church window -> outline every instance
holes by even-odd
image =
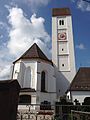
[[[45,92],[45,78],[46,76],[44,71],[42,71],[41,76],[41,92]]]
[[[29,65],[25,70],[24,76],[24,80],[23,87],[28,88],[32,87],[31,86],[31,69]]]
[[[61,65],[64,67],[64,64]]]
[[[19,103],[31,103],[31,96],[29,95],[20,95],[19,99]]]
[[[64,25],[64,20],[59,20],[59,25]]]
[[[62,25],[62,21],[60,19],[59,21],[59,25]]]
[[[64,20],[62,20],[62,25],[64,25]]]
[[[64,51],[63,47],[62,50],[63,51]]]

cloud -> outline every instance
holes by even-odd
[[[51,1],[49,0],[27,0],[28,2],[29,3],[34,6],[35,4],[37,6],[46,5]]]
[[[46,31],[44,26],[44,22],[45,22],[44,18],[40,17],[38,18],[37,19],[36,14],[33,14],[30,19],[28,19],[25,17],[23,12],[22,9],[18,8],[12,8],[11,10],[10,8],[10,13],[8,17],[9,21],[10,26],[11,24],[11,29],[9,33],[9,38],[10,38],[8,42],[8,45],[7,46],[11,54],[17,56],[24,52],[27,48],[28,48],[37,40],[38,40],[38,44],[40,43],[45,43],[44,44],[44,46],[42,47],[41,44],[40,45],[40,47],[43,48],[46,44],[47,49],[48,47],[49,42],[50,44],[50,37],[48,33]],[[46,53],[48,56],[51,55],[46,52]]]
[[[86,2],[85,0],[81,0],[75,1],[76,0],[72,0],[70,1],[74,3],[78,6],[76,7],[82,11],[90,11],[90,3]]]
[[[37,12],[38,8],[48,5],[51,0],[22,0],[22,2],[23,2],[28,5],[29,5],[31,10],[33,11],[31,12]],[[15,1],[20,2],[18,0]]]
[[[34,14],[29,18],[31,19],[27,19],[22,9],[15,7],[9,9],[8,21],[10,25],[9,32],[9,39],[6,45],[4,46],[6,47],[2,47],[2,53],[3,53],[1,58],[0,59],[2,63],[3,64],[1,68],[2,68],[1,70],[2,72],[0,74],[0,79],[8,77],[8,73],[10,73],[8,69],[9,67],[10,69],[10,65],[11,61],[15,60],[16,58],[20,57],[20,55],[24,53],[33,43],[37,43],[38,45],[47,56],[50,57],[51,55],[51,49],[49,49],[51,45],[51,40],[50,36],[45,29],[44,23],[45,21],[45,19],[41,17],[37,17],[36,14]],[[6,62],[6,63],[4,68],[4,62]],[[9,61],[7,62],[5,61]],[[7,74],[4,74],[5,73]]]
[[[8,28],[7,24],[1,21],[0,22],[0,29],[6,28],[7,30]]]
[[[0,80],[4,80],[9,79],[11,78],[10,73],[11,72],[10,69],[10,65],[6,65],[4,68],[0,68]]]
[[[3,46],[0,46],[0,80],[3,80],[10,79],[10,74],[11,68],[10,70],[11,64],[11,60],[12,62],[11,57],[13,57],[8,55],[10,55],[8,51],[8,50],[5,45],[1,45]]]
[[[75,47],[79,49],[82,50],[86,49],[84,45],[85,44],[80,43],[79,45],[75,45],[77,46]]]
[[[5,26],[5,25],[1,20],[0,23],[0,28]]]
[[[77,7],[83,11],[90,11],[90,4],[82,0],[79,0],[77,3]]]
[[[4,38],[3,37],[2,33],[0,36],[0,39]]]

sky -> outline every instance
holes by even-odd
[[[70,8],[72,15],[73,28],[74,44],[75,51],[76,67],[77,71],[80,67],[89,67],[90,65],[90,3],[88,3],[82,0],[20,0],[0,0],[0,80],[10,79],[11,70],[12,66],[12,62],[14,61],[22,55],[33,43],[37,43],[44,53],[51,59],[52,49],[52,25],[51,27],[52,21],[52,8],[61,8],[66,7]]]

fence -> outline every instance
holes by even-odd
[[[72,120],[90,120],[90,112],[86,112],[78,111],[71,110],[71,112]]]
[[[54,118],[54,109],[51,109],[51,107],[47,105],[44,105],[42,109],[42,105],[40,108],[40,105],[19,105],[18,110],[17,116],[17,120],[53,120]],[[50,109],[51,110],[48,110],[48,106]]]
[[[28,112],[18,112],[17,116],[17,120],[52,120],[53,118],[53,114],[51,114],[45,113],[45,110],[43,115],[43,113],[40,113],[42,114]]]
[[[22,105],[20,106],[19,104],[17,116],[17,120],[90,120],[90,106],[88,105],[89,106],[85,105],[51,105],[51,107],[49,106],[50,109],[48,109],[48,105],[44,105],[43,107],[40,107],[40,105]]]

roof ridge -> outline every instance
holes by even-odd
[[[14,63],[21,59],[40,59],[48,62],[52,64],[52,61],[48,59],[48,58],[44,53],[35,42],[22,56],[21,54],[21,58],[20,56],[18,60],[17,58],[17,60],[12,63]]]
[[[38,49],[37,48],[38,57],[40,54],[40,52],[45,56],[43,57],[47,57],[45,58],[49,60],[48,58],[40,48],[36,43],[36,45]],[[40,51],[39,53],[38,48]]]
[[[37,49],[36,50],[36,51],[39,57],[39,52],[38,49],[40,50],[41,50],[35,42],[34,44],[36,48],[39,48]],[[41,51],[41,52],[42,52],[43,51]]]

